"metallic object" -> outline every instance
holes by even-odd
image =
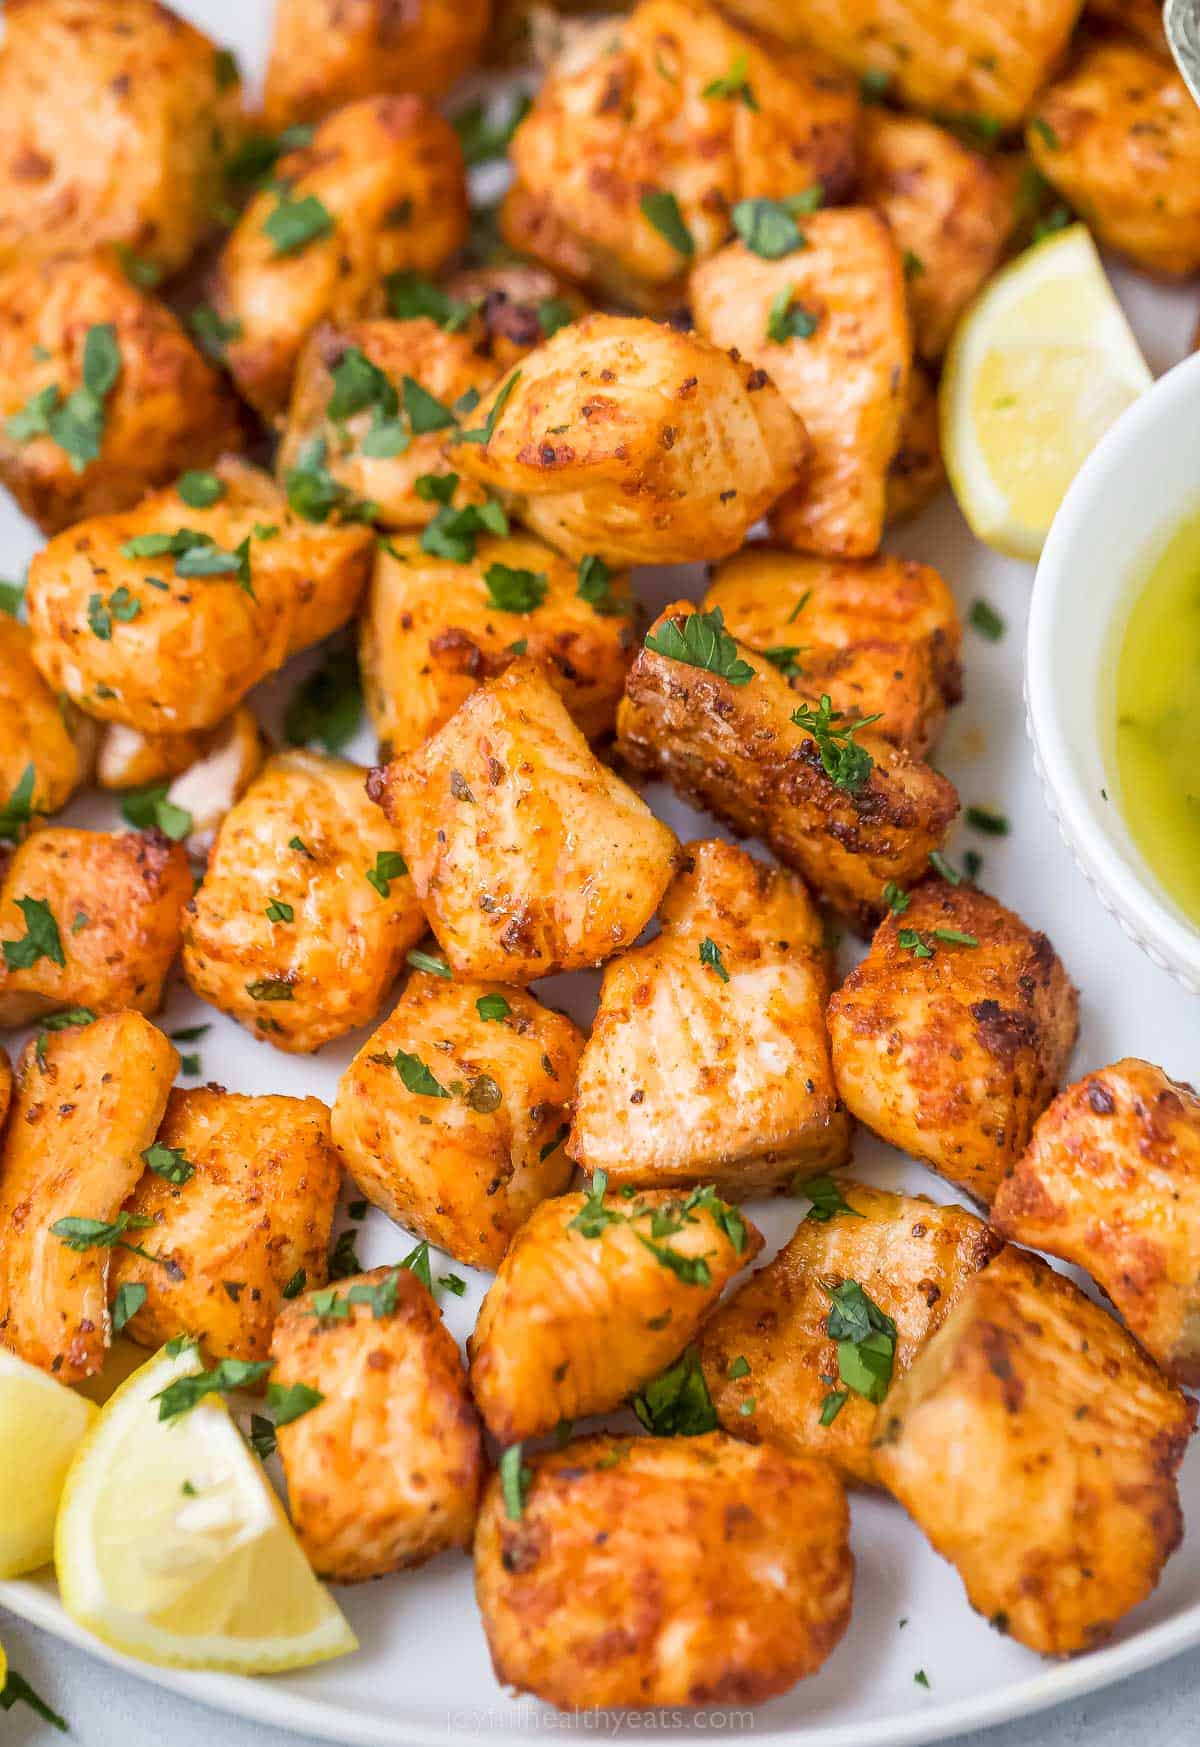
[[[1165,0],[1163,11],[1164,29],[1176,63],[1194,99],[1200,104],[1200,0]]]

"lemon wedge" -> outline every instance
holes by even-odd
[[[0,1578],[9,1578],[39,1568],[52,1558],[55,1518],[64,1481],[73,1456],[97,1413],[94,1406],[51,1377],[6,1350],[0,1348]]]
[[[113,1394],[79,1449],[66,1477],[55,1536],[55,1558],[62,1601],[71,1617],[109,1645],[143,1661],[198,1669],[261,1673],[305,1666],[355,1650],[357,1641],[336,1604],[313,1574],[273,1491],[219,1396],[208,1395],[186,1412],[162,1422],[156,1397],[174,1380],[201,1370],[193,1347],[173,1355],[166,1348],[126,1380]]]
[[[1152,376],[1109,283],[1088,229],[1077,224],[1030,248],[991,280],[960,321],[948,354],[939,397],[942,446],[954,494],[974,534],[1007,555],[1036,560],[1057,509],[1084,460],[1124,409],[1152,384]]]

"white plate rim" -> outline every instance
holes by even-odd
[[[56,1597],[31,1580],[0,1581],[0,1604],[24,1619],[113,1666],[217,1710],[263,1724],[357,1747],[427,1747],[435,1734],[470,1747],[526,1747],[536,1730],[499,1725],[482,1730],[454,1727],[448,1720],[440,1730],[428,1718],[411,1722],[355,1717],[326,1700],[308,1698],[273,1684],[271,1678],[195,1673],[135,1661],[105,1645],[71,1620]],[[824,1726],[758,1731],[740,1737],[754,1747],[916,1747],[972,1730],[994,1727],[1093,1693],[1200,1645],[1200,1605],[1198,1601],[1180,1614],[1116,1644],[1054,1666],[992,1692],[896,1717]],[[626,1733],[619,1725],[603,1733]]]

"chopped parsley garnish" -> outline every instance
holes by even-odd
[[[461,1297],[465,1295],[467,1288],[467,1283],[463,1278],[454,1273],[439,1276],[438,1283],[456,1296]]]
[[[403,404],[413,435],[422,435],[450,428],[457,423],[452,410],[445,406],[411,377],[403,376],[401,387]]]
[[[189,325],[202,350],[215,363],[224,363],[228,343],[240,339],[243,333],[242,323],[238,318],[225,319],[210,305],[200,305],[193,310],[188,319]]]
[[[968,620],[972,627],[988,640],[994,642],[999,641],[1004,635],[1007,627],[1004,619],[988,602],[978,597],[969,608]]]
[[[415,483],[416,494],[428,501],[438,501],[442,506],[423,530],[419,541],[422,552],[458,563],[468,563],[475,558],[479,536],[486,532],[502,538],[509,533],[509,522],[503,507],[494,500],[488,499],[482,504],[469,503],[457,509],[450,507],[450,499],[458,483],[458,475],[451,474],[443,476],[423,475]]]
[[[128,1230],[142,1230],[153,1226],[155,1222],[149,1218],[122,1211],[110,1222],[78,1217],[59,1218],[49,1229],[72,1251],[82,1253],[94,1248],[109,1249],[116,1247],[126,1248],[138,1254],[145,1255],[144,1251],[126,1241],[124,1235]]]
[[[261,183],[268,177],[282,155],[311,144],[314,132],[312,124],[301,123],[292,125],[276,135],[255,132],[248,135],[226,163],[225,174],[230,181],[244,187]]]
[[[406,1090],[415,1095],[444,1099],[450,1099],[452,1094],[438,1082],[430,1070],[418,1055],[398,1049],[392,1064],[398,1073]]]
[[[183,1185],[194,1175],[195,1168],[181,1149],[169,1147],[157,1141],[141,1153],[142,1160],[153,1173],[176,1185]]]
[[[430,1248],[428,1240],[421,1239],[417,1244],[401,1262],[400,1266],[411,1272],[418,1278],[428,1291],[432,1292],[433,1286],[430,1262]]]
[[[609,1224],[626,1222],[626,1215],[604,1206],[607,1184],[607,1172],[598,1169],[594,1175],[584,1205],[580,1211],[569,1223],[568,1229],[577,1230],[587,1239],[597,1238]]]
[[[701,94],[705,99],[722,99],[732,101],[741,101],[748,109],[757,112],[760,106],[747,77],[747,55],[743,52],[734,59],[728,73],[714,80],[704,87]]]
[[[884,1400],[892,1375],[897,1337],[896,1323],[880,1309],[856,1281],[847,1279],[834,1286],[820,1282],[831,1302],[825,1331],[837,1344],[840,1382],[848,1389],[877,1404]]]
[[[294,1002],[294,990],[290,982],[282,978],[263,978],[245,984],[246,991],[253,1000],[264,1002]]]
[[[443,959],[416,949],[407,952],[407,962],[412,968],[447,980],[452,979],[453,974],[447,962]]]
[[[295,465],[285,471],[284,482],[289,508],[304,520],[323,523],[335,515],[343,523],[370,522],[378,511],[375,504],[355,498],[352,492],[329,472],[327,466],[328,447],[324,438],[318,436],[303,444],[297,454]]]
[[[128,245],[122,242],[118,242],[113,245],[121,268],[130,283],[142,289],[152,289],[160,283],[163,277],[163,268],[154,260],[137,255]]]
[[[731,1381],[737,1381],[751,1373],[751,1367],[744,1355],[739,1355],[731,1361],[726,1370],[726,1378]]]
[[[474,445],[486,446],[491,440],[501,413],[521,377],[521,370],[516,370],[505,382],[497,393],[483,425],[470,430],[457,432],[454,441],[470,443]]]
[[[17,940],[3,940],[3,956],[6,964],[11,970],[28,969],[45,957],[62,968],[66,963],[58,927],[48,901],[25,896],[15,900],[17,906],[22,912],[26,927],[26,934]]]
[[[346,1228],[338,1236],[328,1257],[328,1272],[331,1279],[339,1279],[361,1273],[362,1267],[355,1248],[356,1234],[352,1228]],[[330,1300],[339,1304],[334,1293],[315,1293],[313,1299],[314,1307],[318,1307],[323,1300]],[[326,1315],[326,1311],[320,1309],[319,1314]]]
[[[452,124],[459,139],[466,165],[472,167],[504,156],[517,128],[531,107],[531,98],[525,93],[509,93],[502,104],[486,107],[480,99],[472,102],[452,118]]]
[[[34,816],[32,802],[36,777],[35,765],[30,761],[25,767],[7,801],[0,810],[0,839],[15,841],[25,825],[29,824]]]
[[[802,1182],[796,1181],[793,1186],[793,1193],[806,1197],[813,1203],[804,1217],[807,1222],[826,1223],[837,1216],[863,1217],[847,1203],[836,1180],[828,1175],[817,1175]]]
[[[276,257],[287,257],[302,252],[313,240],[330,235],[334,229],[334,220],[320,199],[311,194],[295,199],[289,186],[278,189],[277,205],[264,222],[261,230],[271,239]]]
[[[265,914],[268,920],[274,923],[291,923],[294,919],[294,906],[278,899],[273,899],[265,906]]]
[[[391,274],[384,282],[389,314],[397,320],[430,319],[447,332],[456,332],[466,325],[474,312],[475,305],[451,296],[423,275],[413,271],[402,271]]]
[[[962,885],[964,877],[940,850],[935,850],[929,853],[929,861],[932,868],[949,884],[956,887]]]
[[[1030,122],[1030,127],[1050,150],[1055,151],[1061,149],[1061,140],[1053,126],[1043,116],[1033,116]]]
[[[121,356],[114,323],[93,325],[85,337],[82,361],[82,384],[64,402],[58,385],[50,385],[32,398],[23,409],[5,421],[6,432],[14,442],[21,443],[46,435],[68,454],[74,472],[82,472],[85,466],[99,456],[104,432],[105,403],[121,372]]]
[[[802,668],[797,659],[807,646],[770,646],[760,651],[768,661],[788,678],[796,677],[802,674]]]
[[[722,610],[718,607],[708,612],[694,612],[680,622],[668,617],[663,621],[660,628],[647,634],[643,646],[650,652],[713,673],[739,687],[748,683],[755,676],[755,669],[740,657],[736,640],[725,630]]]
[[[539,325],[544,338],[549,339],[561,328],[570,324],[575,318],[575,313],[570,303],[562,298],[551,297],[541,300],[537,306],[536,312]]]
[[[926,942],[918,931],[910,928],[899,930],[897,937],[897,943],[901,950],[908,951],[917,959],[931,959],[934,955],[933,950]]]
[[[643,215],[659,234],[682,256],[689,259],[695,255],[695,242],[681,212],[676,196],[670,191],[654,190],[641,195],[640,208]]]
[[[89,627],[97,638],[103,641],[111,640],[114,620],[125,623],[131,622],[139,616],[142,610],[141,603],[124,585],[120,585],[109,595],[107,603],[99,592],[89,595],[87,606],[87,616]]]
[[[1006,816],[1000,813],[977,806],[968,806],[964,815],[966,824],[973,829],[985,835],[998,836],[1005,836],[1009,834],[1010,824]]]
[[[849,1391],[845,1390],[829,1392],[823,1399],[819,1417],[819,1424],[823,1427],[828,1427],[836,1418],[848,1399]]]
[[[172,533],[154,532],[133,537],[121,546],[122,555],[131,559],[173,557],[176,577],[193,578],[232,575],[243,590],[253,598],[249,553],[249,535],[233,552],[220,548],[209,533],[181,527]]]
[[[783,344],[792,339],[810,339],[817,329],[819,318],[801,304],[794,302],[794,287],[790,285],[782,288],[773,300],[769,312],[766,332],[768,340],[777,344]]]
[[[161,783],[130,791],[121,798],[120,807],[123,818],[136,829],[157,828],[174,841],[180,841],[189,835],[193,828],[192,814],[167,799],[169,785]]]
[[[16,1670],[10,1666],[7,1671],[5,1683],[0,1689],[0,1711],[10,1711],[16,1703],[23,1703],[42,1719],[61,1732],[69,1733],[69,1726],[65,1719],[48,1706],[26,1679]]]
[[[907,281],[924,275],[925,269],[923,260],[912,249],[904,249],[902,260],[903,271]]]
[[[511,1016],[511,1005],[503,995],[491,993],[477,999],[475,1004],[478,1016],[483,1022],[501,1022]]]
[[[729,984],[730,976],[724,962],[720,949],[711,938],[705,937],[700,943],[698,956],[700,963],[710,969],[724,983]]]
[[[516,1443],[507,1447],[500,1456],[499,1469],[503,1499],[507,1517],[514,1521],[521,1520],[533,1478],[533,1472],[522,1460],[522,1443]]]
[[[191,1375],[176,1378],[153,1398],[159,1402],[158,1420],[163,1422],[193,1409],[208,1393],[226,1393],[251,1386],[264,1378],[272,1368],[272,1361],[245,1361],[234,1358],[224,1358],[213,1367]]]
[[[0,580],[0,610],[14,618],[18,618],[24,599],[24,590],[23,586]]]
[[[662,1266],[667,1267],[683,1284],[707,1287],[712,1284],[711,1271],[704,1256],[687,1256],[638,1232],[637,1238]]]
[[[286,1300],[291,1300],[297,1297],[305,1290],[307,1283],[307,1276],[306,1271],[302,1266],[291,1276],[282,1289],[282,1297]]]
[[[923,1669],[919,1669],[914,1675],[914,1682],[926,1689],[930,1689],[931,1684],[927,1675]]]
[[[844,712],[832,709],[830,697],[824,694],[817,709],[805,704],[792,713],[791,722],[811,735],[817,746],[823,768],[837,787],[851,793],[858,793],[868,781],[874,762],[869,752],[855,741],[854,735],[881,718],[878,714],[850,719]]]
[[[255,1454],[264,1462],[275,1453],[277,1440],[273,1423],[263,1415],[252,1413],[250,1420],[250,1429],[247,1440]]]
[[[275,1415],[275,1427],[285,1426],[300,1418],[321,1404],[326,1399],[320,1391],[302,1382],[285,1385],[270,1382],[267,1386],[267,1400]]]
[[[761,197],[743,200],[733,206],[731,217],[735,231],[748,250],[766,260],[778,260],[807,247],[807,240],[796,222],[795,214],[814,211],[814,195],[808,189],[801,194],[782,201]]]
[[[632,1401],[634,1412],[645,1429],[655,1436],[698,1436],[716,1429],[718,1421],[698,1355],[694,1347],[688,1347],[677,1362],[648,1384]]]
[[[626,603],[613,593],[611,581],[611,572],[605,560],[599,555],[585,555],[579,562],[577,574],[577,596],[588,604],[601,616],[623,616],[627,610]]]
[[[983,859],[979,852],[973,849],[969,849],[964,852],[963,858],[965,875],[967,879],[973,882],[977,881],[982,870]]]
[[[890,89],[892,81],[891,73],[881,68],[868,68],[862,74],[860,80],[860,94],[863,101],[869,104],[878,104],[882,102]]]
[[[937,928],[932,931],[934,939],[947,944],[960,945],[971,948],[977,948],[979,944],[978,938],[973,934],[953,929]]]
[[[338,753],[356,733],[362,716],[363,702],[356,649],[350,637],[343,637],[329,645],[322,661],[301,683],[290,699],[284,716],[284,732],[290,744],[305,745],[316,742],[332,753]]]
[[[888,881],[883,890],[883,900],[893,914],[903,914],[909,909],[911,902],[911,895],[894,882]]]
[[[132,1318],[137,1315],[145,1303],[148,1295],[148,1290],[144,1283],[137,1282],[125,1282],[118,1289],[111,1308],[112,1329],[114,1333],[120,1334]]]
[[[403,855],[396,851],[378,851],[373,868],[365,870],[365,877],[382,898],[390,897],[390,881],[405,876],[408,872],[408,865]]]
[[[501,611],[514,614],[529,614],[542,605],[548,590],[547,574],[508,566],[501,563],[492,563],[482,577],[492,605]]]
[[[215,472],[208,470],[193,469],[187,471],[179,478],[176,488],[178,495],[191,508],[208,508],[219,502],[225,494],[225,485]]]

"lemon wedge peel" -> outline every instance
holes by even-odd
[[[168,1666],[249,1674],[275,1672],[307,1666],[353,1651],[358,1643],[340,1610],[311,1570],[274,1492],[220,1397],[211,1395],[183,1414],[160,1422],[156,1397],[169,1383],[198,1369],[194,1347],[172,1356],[164,1349],[120,1385],[81,1444],[66,1476],[55,1537],[55,1560],[63,1605],[71,1618],[111,1647],[140,1660]]]
[[[57,1380],[0,1347],[0,1578],[7,1579],[38,1570],[53,1557],[54,1525],[63,1485],[74,1454],[97,1416],[96,1408]]]
[[[941,441],[953,492],[975,536],[1007,555],[1036,561],[1054,515],[1075,475],[1106,430],[1154,380],[1109,283],[1089,231],[1079,223],[1033,246],[995,276],[961,318],[949,350],[939,395]]]

